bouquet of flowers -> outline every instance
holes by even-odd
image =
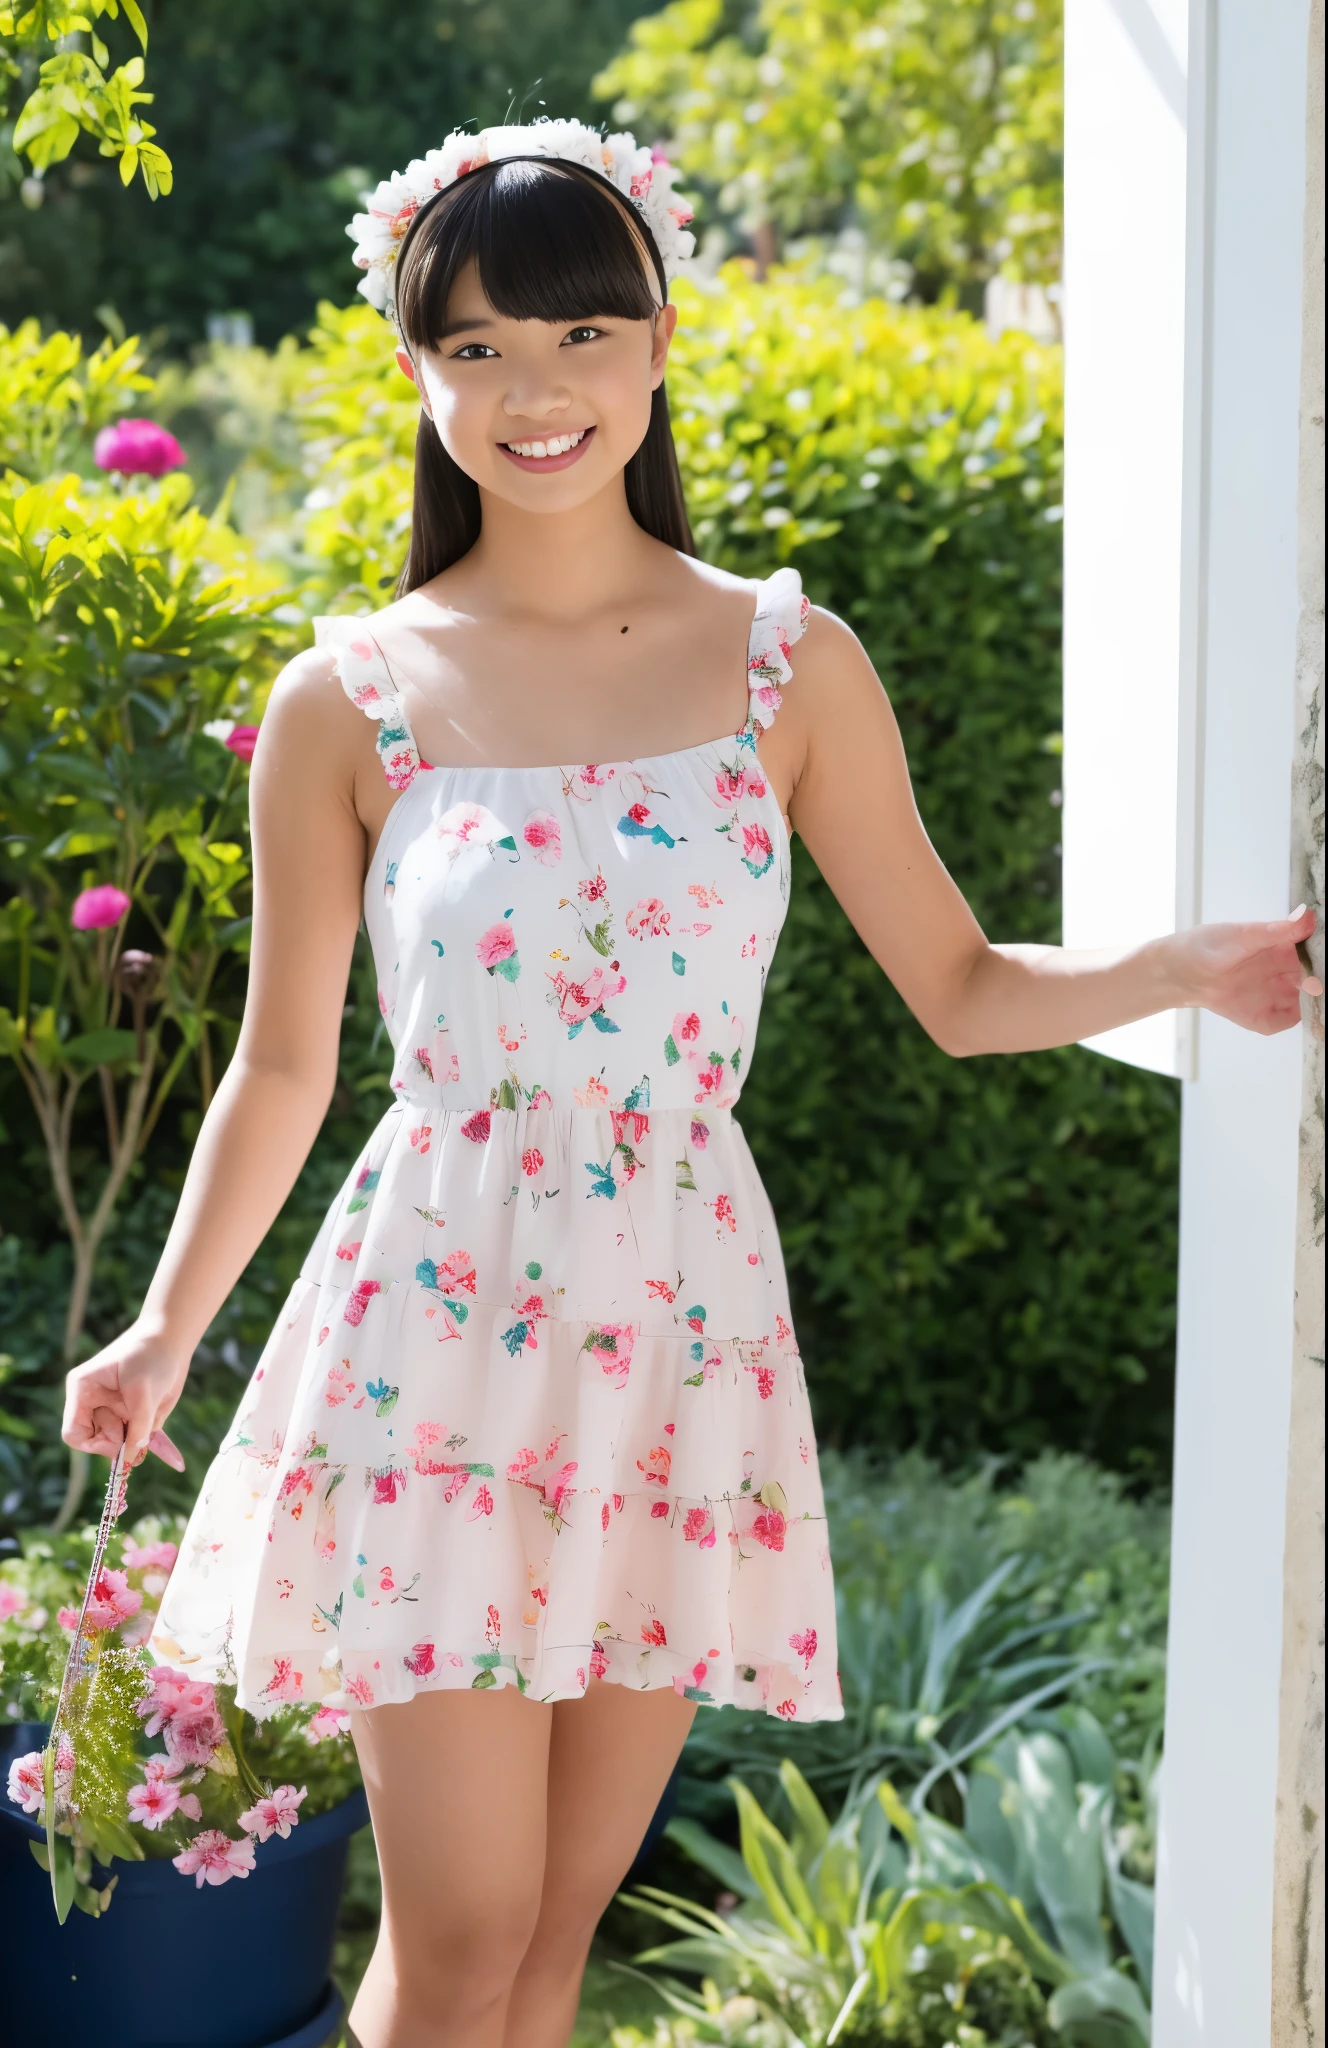
[[[61,1919],[73,1903],[95,1917],[107,1908],[116,1879],[104,1872],[115,1859],[167,1858],[199,1887],[249,1875],[257,1846],[343,1801],[360,1781],[345,1714],[328,1708],[288,1707],[257,1723],[236,1705],[233,1689],[154,1665],[145,1644],[176,1556],[182,1524],[148,1516],[124,1531],[111,1530],[83,1623],[92,1653],[83,1678],[76,1741],[59,1734],[54,1762],[54,1820],[46,1845],[31,1843],[35,1858],[50,1874]],[[90,1528],[53,1538],[41,1531],[23,1535],[18,1555],[0,1561],[0,1722],[52,1722],[56,1715],[66,1662],[96,1546],[97,1530]],[[26,1814],[46,1819],[47,1779],[45,1753],[35,1748],[8,1765],[8,1795]]]

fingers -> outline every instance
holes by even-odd
[[[176,1471],[181,1472],[185,1471],[185,1460],[178,1448],[162,1429],[154,1429],[148,1440],[148,1448],[156,1455]]]

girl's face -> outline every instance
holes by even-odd
[[[653,321],[595,317],[568,324],[504,318],[487,301],[473,260],[459,272],[449,298],[446,331],[413,362],[404,348],[396,353],[401,368],[419,387],[422,402],[451,457],[481,488],[525,511],[563,512],[587,502],[620,474],[647,434],[653,390],[660,384],[677,315],[673,305],[664,305]]]

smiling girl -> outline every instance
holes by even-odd
[[[954,1056],[1058,1046],[1173,1006],[1200,1005],[1263,1033],[1297,1021],[1306,915],[1169,936],[1124,955],[989,944],[926,838],[890,705],[852,632],[806,602],[791,568],[753,584],[695,559],[667,418],[668,271],[691,245],[669,169],[626,138],[553,123],[457,138],[381,189],[355,227],[368,297],[392,315],[421,407],[410,549],[397,600],[368,618],[328,618],[275,685],[253,764],[254,918],[250,990],[238,1049],[203,1125],[172,1233],[137,1323],[68,1379],[66,1442],[180,1459],[163,1432],[198,1342],[288,1195],[330,1100],[351,950],[362,916],[374,950],[395,1098],[328,1214],[201,1491],[152,1643],[159,1662],[234,1684],[254,1714],[295,1699],[348,1710],[370,1798],[383,1880],[382,1932],[351,2017],[362,2048],[557,2048],[568,2040],[594,1924],[632,1861],[698,1707],[738,1703],[796,1722],[839,1716],[833,1594],[810,1414],[773,1219],[734,1113],[788,896],[790,830],[799,831],[866,944],[930,1035]]]

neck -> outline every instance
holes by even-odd
[[[579,506],[553,514],[531,514],[488,492],[481,491],[482,531],[466,560],[467,575],[477,596],[508,613],[521,612],[557,622],[568,622],[622,601],[637,585],[658,544],[637,525],[628,509],[624,478],[620,473],[596,496]]]

